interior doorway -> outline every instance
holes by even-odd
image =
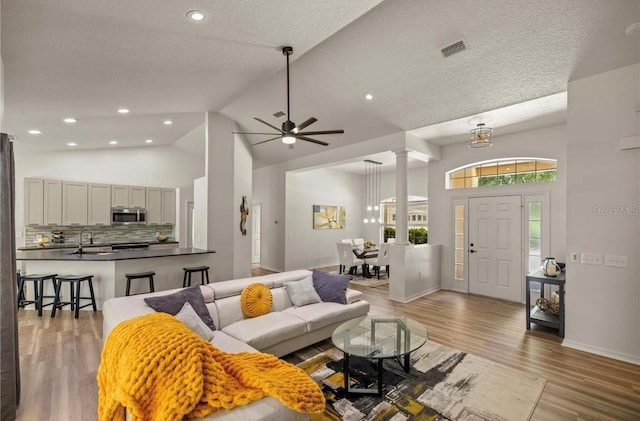
[[[261,204],[253,204],[252,207],[252,243],[251,241],[252,246],[251,263],[254,264],[260,264],[261,244]]]
[[[468,258],[469,266],[469,292],[482,295],[518,302],[522,301],[522,286],[524,282],[522,274],[522,196],[510,196],[469,198]]]

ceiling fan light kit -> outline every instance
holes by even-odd
[[[469,131],[470,135],[469,148],[483,148],[492,146],[491,136],[493,131],[493,129],[489,127],[485,127],[485,123],[479,123],[476,128]]]
[[[272,141],[280,138],[283,144],[291,145],[295,144],[297,140],[301,140],[312,143],[328,147],[329,143],[308,137],[310,136],[333,134],[343,134],[345,130],[330,130],[307,132],[303,132],[304,129],[317,121],[316,117],[311,117],[298,125],[291,121],[290,104],[290,89],[289,66],[289,57],[293,52],[293,48],[289,46],[282,47],[282,52],[286,57],[287,83],[287,120],[282,123],[281,129],[255,116],[254,119],[276,131],[275,133],[255,132],[232,132],[236,134],[263,135],[270,135],[275,137],[252,144],[254,146]]]

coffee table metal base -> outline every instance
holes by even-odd
[[[382,396],[383,392],[383,360],[386,358],[377,358],[377,389],[369,388],[352,388],[350,385],[350,368],[349,366],[350,354],[343,351],[344,358],[343,359],[343,366],[344,388],[347,394],[373,395]],[[410,356],[407,352],[404,356],[403,362],[400,357],[389,357],[395,359],[404,370],[406,372],[410,372]]]

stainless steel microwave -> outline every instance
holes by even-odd
[[[111,209],[111,225],[125,225],[146,224],[146,209],[138,207],[132,208],[119,207],[115,207]]]

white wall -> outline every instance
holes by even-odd
[[[18,139],[15,146],[16,188],[16,228],[17,242],[19,246],[24,244],[24,239],[21,235],[24,231],[24,178],[29,177],[113,184],[134,185],[161,187],[190,187],[194,179],[204,174],[204,162],[202,158],[172,146],[158,146],[139,148],[128,148],[37,153],[21,152]],[[176,221],[180,224],[184,221]],[[182,219],[184,214],[180,213]]]
[[[624,268],[573,263],[567,267],[566,334],[565,345],[633,362],[640,365],[640,212],[640,149],[619,150],[620,138],[640,135],[640,65],[636,64],[569,83],[567,211],[567,248],[569,252],[586,252],[628,256],[628,267]]]
[[[363,177],[359,175],[341,171],[326,169],[286,174],[286,270],[305,269],[335,265],[338,261],[336,243],[345,238],[359,238],[363,236]],[[346,229],[337,229],[317,230],[313,229],[312,205],[337,205],[346,207]]]
[[[442,151],[442,160],[429,162],[429,244],[442,244],[441,255],[442,288],[466,291],[466,286],[453,280],[453,268],[454,248],[453,241],[453,200],[471,197],[510,195],[518,194],[533,195],[548,192],[550,196],[550,214],[551,222],[550,249],[542,252],[558,257],[558,261],[565,261],[566,249],[565,241],[567,154],[566,155],[567,133],[565,124],[534,130],[494,137],[494,146],[483,149],[470,149],[464,142],[444,147]],[[552,182],[499,186],[471,189],[445,189],[445,173],[458,167],[480,161],[509,157],[531,157],[550,158],[558,160],[557,180]],[[523,266],[523,285],[525,271]]]

